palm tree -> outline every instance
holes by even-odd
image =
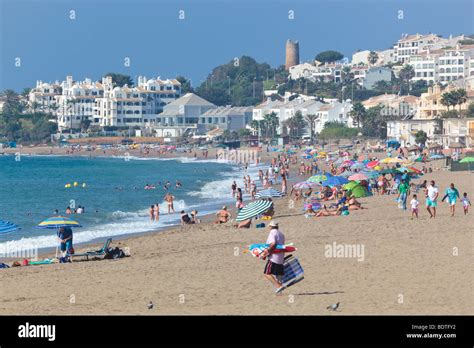
[[[298,137],[301,135],[301,131],[304,127],[306,123],[300,110],[299,111],[298,109],[292,118],[293,120],[294,126],[296,130],[296,137]]]
[[[349,113],[349,114],[353,119],[353,123],[358,127],[356,128],[360,128],[360,125],[366,115],[367,111],[362,103],[358,102],[354,104],[352,109]]]
[[[305,121],[306,121],[309,127],[310,131],[310,136],[311,140],[313,140],[315,127],[315,120],[319,117],[315,114],[307,114],[305,117]]]
[[[372,65],[373,65],[377,62],[379,57],[377,53],[375,51],[371,51],[368,56],[368,62]]]
[[[276,128],[278,127],[279,123],[279,119],[276,113],[274,112],[270,112],[272,113],[267,114],[264,116],[264,120],[266,125],[266,129],[271,138],[272,140],[276,132]]]
[[[412,65],[406,64],[400,71],[399,75],[400,79],[401,79],[406,82],[407,88],[407,94],[409,94],[410,86],[410,81],[415,75],[415,71]]]

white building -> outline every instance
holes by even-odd
[[[419,34],[413,35],[403,35],[401,39],[394,45],[394,62],[409,63],[410,58],[430,49],[434,50],[443,48],[456,46],[460,40],[464,40],[464,34],[456,37],[451,36],[448,38],[442,38],[440,35],[432,34],[425,35]]]
[[[57,97],[62,94],[62,88],[58,81],[51,83],[45,83],[41,81],[36,81],[36,87],[31,90],[28,96],[28,102],[30,107],[36,105],[41,111],[45,112],[49,112],[55,115],[57,108]]]
[[[463,79],[468,77],[470,73],[470,62],[473,57],[474,59],[474,45],[469,45],[471,46],[459,47],[459,46],[454,49],[448,49],[444,50],[444,53],[439,56],[438,61],[438,65],[439,81],[442,83],[448,83],[452,81]]]
[[[290,79],[295,80],[302,78],[309,79],[318,71],[317,67],[311,64],[307,63],[303,63],[290,67],[289,70]]]
[[[318,117],[315,123],[315,132],[320,133],[324,128],[325,122],[338,122],[343,124],[349,127],[354,127],[353,122],[353,118],[349,114],[352,109],[352,102],[349,100],[342,102],[334,101],[328,104],[321,105],[316,113]]]
[[[223,130],[234,131],[238,131],[241,129],[245,129],[247,125],[249,125],[252,119],[252,107],[236,107],[228,106],[224,107],[219,107],[210,109],[204,113],[199,118],[199,123],[198,128],[203,128],[203,131],[208,131],[215,128],[219,128]]]
[[[432,52],[428,51],[422,53],[418,55],[412,56],[409,59],[408,64],[412,65],[415,72],[415,76],[411,79],[414,81],[424,80],[428,83],[434,83],[438,81],[438,61],[439,51]]]
[[[157,136],[164,137],[178,137],[187,134],[196,133],[200,117],[209,110],[217,108],[215,104],[211,103],[204,99],[192,93],[188,93],[180,98],[164,106],[163,112],[157,118],[156,124],[152,127],[155,131]]]
[[[147,80],[146,77],[139,76],[137,87],[114,87],[111,77],[104,77],[101,82],[94,82],[88,78],[80,82],[73,81],[72,76],[67,76],[66,80],[61,83],[62,94],[56,96],[58,127],[60,131],[68,129],[78,129],[86,122],[96,126],[125,128],[136,127],[150,127],[159,121],[158,115],[163,111],[163,106],[180,97],[181,92],[180,83],[176,80],[161,80],[160,78]]]

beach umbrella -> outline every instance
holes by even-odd
[[[323,180],[323,186],[338,186],[343,185],[349,182],[350,181],[346,178],[341,176],[330,176],[332,177],[328,177],[324,182]]]
[[[41,228],[54,229],[58,229],[62,227],[81,227],[81,225],[76,221],[72,219],[67,217],[57,216],[58,217],[54,217],[48,218],[39,223],[37,227]]]
[[[379,161],[371,161],[366,164],[366,165],[368,168],[372,168],[376,167],[379,163]]]
[[[386,157],[388,158],[384,158],[381,162],[382,163],[400,163],[404,161],[405,160],[396,157],[392,158],[393,157]]]
[[[256,198],[279,197],[283,197],[284,194],[280,191],[276,189],[272,188],[267,188],[269,189],[262,190],[256,193]]]
[[[318,186],[319,184],[315,182],[308,182],[302,181],[304,182],[299,182],[293,185],[293,188],[296,189],[305,189],[314,188]]]
[[[361,185],[357,185],[350,190],[350,195],[352,195],[357,198],[359,198],[366,197],[368,194],[367,190]]]
[[[474,162],[474,157],[469,156],[464,158],[459,162],[462,163],[468,163],[468,169],[470,172],[470,163]]]
[[[59,229],[63,227],[81,227],[81,225],[76,221],[67,217],[58,216],[54,217],[48,218],[39,223],[37,227],[40,228],[53,229],[57,229],[57,234],[59,234]],[[56,256],[57,258],[58,250],[58,245],[56,248]]]
[[[365,167],[365,165],[364,164],[360,162],[357,162],[350,166],[351,170],[355,170],[364,169]]]
[[[358,182],[352,181],[348,183],[343,186],[344,189],[346,190],[350,190],[354,187],[360,185],[357,183]]]
[[[383,169],[379,171],[379,174],[392,174],[397,173],[397,170],[396,169],[392,169],[388,168],[389,169]]]
[[[474,157],[468,156],[470,157],[466,157],[461,160],[460,163],[470,163],[474,162]]]
[[[430,159],[443,159],[444,157],[444,155],[436,154],[432,155],[431,154]]]
[[[348,179],[352,181],[359,181],[366,180],[369,178],[365,175],[360,173],[356,173],[356,174],[349,176]]]
[[[262,214],[267,211],[273,206],[273,202],[264,200],[259,200],[252,202],[242,208],[238,214],[235,221],[240,222],[249,219],[250,219],[261,214]]]
[[[307,179],[307,182],[315,182],[317,183],[325,181],[328,177],[327,175],[314,175]]]
[[[363,174],[367,176],[367,178],[371,179],[376,178],[379,176],[379,173],[375,171],[365,171],[360,173]]]
[[[17,225],[11,222],[0,220],[0,234],[5,233],[7,233],[20,229]]]
[[[417,174],[421,174],[424,173],[420,170],[414,167],[408,167],[408,169]]]

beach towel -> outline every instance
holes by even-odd
[[[304,271],[297,257],[292,257],[294,256],[290,255],[285,257],[284,266],[284,275],[282,279],[282,284],[287,287],[296,283],[300,281],[304,278]]]
[[[0,263],[0,269],[3,268],[9,268],[9,266],[8,265],[4,263]]]

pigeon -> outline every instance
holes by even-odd
[[[338,308],[340,304],[340,302],[335,303],[337,304],[333,304],[327,307],[327,311],[328,310],[336,311]]]
[[[152,309],[154,306],[152,302],[153,301],[150,301],[147,306],[149,308],[147,309]]]

